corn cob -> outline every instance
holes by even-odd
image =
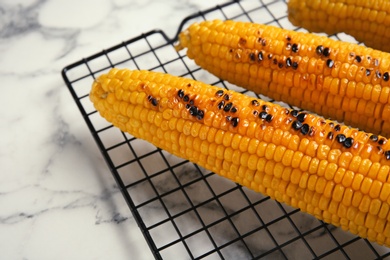
[[[116,127],[137,137],[148,141],[160,148],[180,157],[184,158],[246,187],[309,213],[318,218],[382,245],[390,246],[390,184],[389,180],[390,166],[390,143],[386,138],[347,127],[308,113],[287,108],[239,93],[192,80],[155,72],[122,70],[113,68],[109,73],[99,76],[94,82],[90,94],[90,98],[98,112]]]
[[[390,2],[387,0],[363,0],[357,1],[335,0],[328,0],[324,1],[316,0],[289,0],[288,5],[288,17],[292,24],[303,27],[312,32],[324,32],[330,34],[342,32],[349,34],[359,41],[364,43],[368,46],[385,51],[390,51],[390,46],[388,43],[390,40],[390,30],[388,29],[390,25]]]
[[[180,33],[176,50],[187,48],[187,56],[200,66],[222,79],[255,92],[300,108],[314,112],[323,116],[372,133],[390,136],[390,54],[355,44],[332,40],[327,37],[292,31],[272,26],[246,22],[224,21],[215,20],[191,24],[189,28]]]

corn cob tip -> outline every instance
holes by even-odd
[[[175,50],[178,52],[187,47],[188,43],[189,40],[190,42],[190,34],[188,30],[188,29],[179,33],[178,38],[174,45]]]

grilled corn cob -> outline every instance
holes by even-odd
[[[324,32],[331,34],[342,32],[349,34],[359,41],[364,43],[368,46],[385,51],[390,51],[390,46],[388,43],[390,40],[390,32],[389,28],[390,24],[390,2],[387,0],[364,0],[357,1],[335,0],[319,1],[321,0],[289,0],[288,5],[288,18],[294,25],[303,27],[308,30],[314,32]]]
[[[282,29],[277,27],[246,22],[224,21],[215,20],[195,23],[179,34],[179,41],[176,47],[178,51],[187,47],[187,55],[203,68],[220,78],[242,87],[303,109],[312,111],[323,116],[366,131],[390,137],[390,54],[355,44],[332,40],[327,37]]]
[[[103,74],[94,81],[90,94],[90,98],[98,112],[116,127],[138,138],[144,139],[161,148],[177,156],[184,158],[246,187],[309,213],[320,219],[378,243],[390,246],[390,184],[389,180],[390,164],[390,143],[386,138],[347,127],[308,113],[290,109],[236,92],[212,86],[192,80],[155,72],[112,69],[108,74]]]

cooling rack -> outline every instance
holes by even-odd
[[[96,76],[114,67],[160,71],[200,80],[207,83],[243,92],[244,90],[219,79],[202,70],[182,53],[177,53],[173,46],[175,39],[170,39],[162,30],[153,30],[76,62],[64,68],[62,75],[104,158],[151,250],[156,259],[380,259],[390,256],[390,249],[376,245],[325,223],[297,210],[235,184],[189,162],[172,155],[113,127],[98,115],[89,100],[88,95],[92,82]],[[208,19],[231,19],[271,24],[290,29],[301,30],[291,25],[286,16],[286,0],[236,0],[192,15],[184,19],[178,28],[178,32],[192,22]],[[340,34],[329,36],[350,41],[354,40],[345,35]]]

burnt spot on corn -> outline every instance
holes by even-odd
[[[255,110],[251,113],[256,117],[259,115],[259,111]]]
[[[373,134],[373,135],[370,136],[370,140],[374,142],[377,142],[378,140],[378,136]]]
[[[329,132],[327,136],[327,139],[332,140],[333,140],[334,135],[333,132]]]
[[[270,114],[267,114],[265,118],[265,119],[267,122],[271,122],[273,118],[274,117]]]
[[[223,109],[225,112],[229,112],[231,109],[233,105],[230,101],[229,103],[226,104]]]
[[[259,106],[259,102],[256,100],[252,100],[251,103],[253,106]]]
[[[237,107],[233,106],[230,111],[232,113],[236,113],[238,111]]]
[[[273,64],[275,64],[275,66],[278,62],[278,61],[275,57],[273,60]]]
[[[184,92],[181,88],[178,92],[178,97],[182,99],[184,96]]]
[[[370,76],[371,74],[371,70],[370,69],[366,69],[366,76]]]
[[[344,147],[348,148],[352,147],[353,143],[354,143],[354,139],[350,137],[348,137],[348,139],[347,137],[343,143]]]
[[[303,124],[300,130],[303,135],[305,135],[309,133],[310,127],[308,124]]]
[[[362,59],[361,56],[357,55],[355,58],[355,61],[359,63],[363,60]]]
[[[184,95],[183,100],[184,102],[188,102],[190,99],[191,98],[187,95]]]
[[[302,128],[303,124],[301,122],[297,121],[293,121],[292,126],[293,129],[296,130],[300,130]]]
[[[158,104],[158,100],[157,99],[150,95],[147,97],[149,102],[154,106],[157,106]]]
[[[262,108],[263,111],[268,111],[268,106],[267,105],[263,105]]]
[[[268,115],[267,112],[263,111],[259,113],[259,118],[262,119],[266,119],[267,115]]]
[[[231,121],[232,117],[231,116],[227,116],[224,118],[228,121]]]
[[[322,55],[324,50],[324,47],[321,45],[320,45],[316,47],[316,52],[318,55]]]
[[[258,60],[258,61],[262,61],[264,57],[263,58],[263,53],[264,52],[260,51],[257,56]]]
[[[331,59],[327,59],[326,63],[329,68],[332,68],[334,65],[334,61]]]
[[[324,55],[322,56],[329,57],[331,52],[330,48],[326,47],[328,48],[324,48],[322,54]]]
[[[299,112],[298,110],[293,110],[292,109],[291,114],[293,117],[297,117]]]
[[[390,160],[390,151],[388,150],[384,152],[384,157],[385,155],[386,160]]]
[[[295,71],[298,67],[298,62],[294,61],[292,64],[292,67]]]
[[[238,117],[234,117],[231,119],[231,123],[233,127],[237,127],[239,123],[239,118]]]
[[[383,80],[385,81],[389,81],[389,77],[390,79],[389,74],[388,71],[387,73],[386,71],[383,75]]]
[[[377,78],[381,78],[381,74],[379,70],[378,71],[377,69],[375,74]]]
[[[223,96],[224,92],[223,90],[219,90],[215,93],[216,97],[220,97]]]
[[[383,145],[387,143],[387,140],[384,138],[382,138],[378,140],[378,144]]]
[[[249,54],[249,58],[253,63],[256,59],[256,54],[252,52]]]
[[[198,114],[198,108],[195,106],[190,106],[189,111],[189,113],[193,116],[197,116]]]
[[[292,61],[290,57],[289,56],[286,60],[286,67],[291,67],[292,65]]]
[[[339,131],[341,130],[341,127],[338,123],[334,128],[334,130],[338,132]]]
[[[279,68],[283,68],[283,66],[284,66],[282,62],[279,62],[278,65]]]
[[[218,109],[223,109],[224,105],[225,105],[225,101],[223,100],[221,101],[217,104]]]
[[[223,97],[225,101],[226,99],[226,101],[230,100],[230,96],[227,94],[226,93]]]
[[[247,40],[243,38],[240,38],[238,44],[241,46],[245,46],[247,42]]]
[[[297,120],[302,123],[304,122],[307,115],[306,113],[299,113],[297,116]]]
[[[286,40],[289,41],[291,41],[291,36],[286,36]]]
[[[293,46],[291,48],[292,52],[297,53],[299,50],[299,46],[295,43],[291,45]]]
[[[343,134],[339,134],[336,136],[336,140],[340,143],[344,143],[346,140],[347,139],[345,135]]]
[[[200,120],[204,118],[204,111],[202,110],[198,110],[198,112],[196,116],[197,119]]]
[[[272,59],[273,55],[271,53],[267,55],[268,60],[269,59]]]

